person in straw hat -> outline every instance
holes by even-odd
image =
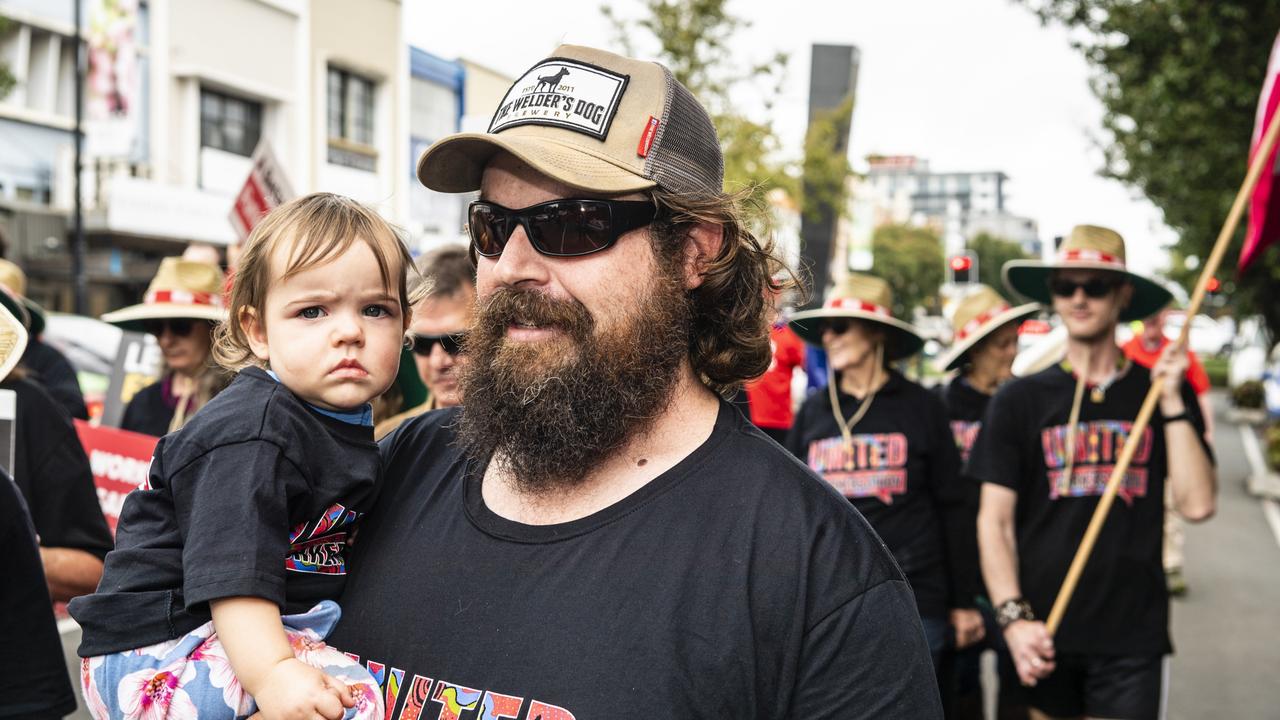
[[[1189,520],[1203,520],[1214,513],[1216,477],[1195,395],[1183,379],[1187,362],[1185,348],[1168,347],[1150,371],[1126,360],[1115,340],[1116,323],[1150,316],[1171,300],[1163,286],[1128,270],[1122,236],[1106,228],[1084,225],[1074,228],[1052,261],[1013,261],[1004,265],[1005,282],[1016,293],[1051,306],[1068,330],[1066,361],[1002,386],[991,401],[965,471],[982,484],[978,526],[982,573],[1034,717],[1156,718],[1160,705],[1162,657],[1171,651],[1168,632],[1168,599],[1161,562],[1164,487],[1169,482],[1179,512]],[[1140,440],[1120,490],[1056,634],[1051,637],[1044,623],[1154,377],[1164,381],[1155,414]]]
[[[160,437],[179,428],[230,381],[230,376],[214,364],[211,358],[212,336],[216,324],[226,319],[223,272],[217,265],[172,257],[163,259],[141,303],[102,315],[102,320],[125,330],[149,333],[155,337],[163,355],[164,371],[158,381],[140,390],[130,399],[121,422],[122,429]]]
[[[30,335],[26,350],[21,359],[33,379],[43,385],[50,395],[74,418],[88,420],[89,416],[74,368],[64,355],[55,348],[43,342],[41,338],[46,322],[44,309],[26,296],[27,278],[21,267],[10,261],[0,258],[0,285],[9,290],[22,304],[30,320]]]
[[[789,325],[805,342],[821,347],[827,352],[828,382],[826,391],[813,394],[802,404],[786,442],[787,448],[853,503],[883,539],[910,582],[937,669],[952,619],[968,643],[982,636],[982,624],[971,592],[966,592],[957,581],[974,574],[973,542],[964,542],[964,493],[959,484],[959,459],[940,399],[887,365],[917,353],[924,343],[913,327],[891,315],[892,293],[884,279],[853,273],[829,293],[822,307],[794,314]]]
[[[334,643],[372,663],[467,684],[488,716],[629,720],[699,716],[734,718],[939,718],[942,713],[909,588],[887,551],[851,506],[723,400],[727,392],[768,369],[767,283],[779,266],[769,242],[751,234],[736,196],[724,190],[722,150],[707,110],[663,65],[568,44],[538,62],[512,85],[485,133],[460,133],[437,140],[419,160],[418,178],[433,191],[480,193],[468,210],[478,298],[463,347],[461,405],[413,417],[382,443],[386,488],[361,533]],[[402,692],[405,715],[417,712],[427,688]]]
[[[1037,302],[1011,306],[997,291],[987,285],[977,285],[959,301],[953,316],[953,345],[935,360],[935,366],[943,373],[959,371],[941,390],[956,444],[963,462],[967,460],[989,401],[997,388],[1012,377],[1012,365],[1018,349],[1018,330],[1022,321],[1038,313],[1041,307]],[[981,653],[989,647],[998,650],[1000,677],[999,718],[1025,717],[1025,710],[1017,705],[1009,690],[1017,684],[1011,661],[994,625],[976,564],[970,577],[983,609],[983,641],[965,647],[957,628],[957,650],[953,663],[953,676],[943,678],[942,693],[951,717],[981,717],[982,697],[979,681],[979,661]],[[965,482],[964,487],[970,494],[969,526],[976,524],[978,486]],[[976,528],[967,535],[976,542]]]
[[[70,418],[19,360],[29,339],[30,316],[19,298],[0,286],[0,305],[7,313],[0,317],[0,387],[15,394],[15,422],[11,457],[0,458],[0,467],[6,467],[28,506],[40,544],[40,551],[50,597],[60,602],[94,591],[102,574],[103,559],[112,548],[112,538],[101,509],[87,457]]]

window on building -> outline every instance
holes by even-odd
[[[202,88],[201,93],[201,145],[245,156],[251,156],[261,136],[262,116],[262,104],[249,100]]]
[[[369,79],[341,68],[329,66],[327,78],[327,119],[329,144],[328,153],[328,162],[373,172],[376,168],[377,153],[374,147],[374,118],[375,84]]]

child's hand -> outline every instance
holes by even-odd
[[[257,716],[265,720],[313,720],[317,714],[327,720],[341,720],[346,708],[354,706],[355,699],[345,684],[321,671],[294,658],[288,658],[277,663],[267,675],[255,699],[259,709]]]

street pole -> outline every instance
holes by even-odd
[[[74,139],[74,183],[73,230],[71,262],[74,313],[82,315],[87,314],[87,283],[84,264],[86,251],[83,224],[82,191],[82,167],[84,56],[82,45],[81,18],[81,0],[72,0],[74,12],[75,38]]]

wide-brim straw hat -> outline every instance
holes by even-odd
[[[1030,303],[1012,307],[997,291],[986,285],[979,285],[958,303],[953,318],[953,344],[933,361],[935,366],[944,372],[952,370],[959,366],[969,351],[981,340],[1008,323],[1020,321],[1038,313],[1042,307],[1037,303]]]
[[[887,282],[875,276],[852,273],[830,291],[821,308],[796,313],[789,322],[790,328],[805,341],[821,347],[823,330],[828,320],[838,318],[856,319],[879,325],[885,332],[885,360],[892,361],[907,357],[919,351],[925,342],[913,326],[894,317],[890,309],[893,303],[891,290]]]
[[[100,319],[125,330],[143,332],[145,320],[167,318],[182,318],[206,320],[212,322],[226,321],[227,313],[223,294],[224,286],[223,272],[217,265],[171,257],[162,260],[156,275],[148,287],[142,303],[105,314]]]
[[[28,319],[24,321],[30,335],[38,337],[43,331],[45,324],[45,312],[40,305],[26,297],[27,280],[26,275],[19,266],[8,260],[0,259],[0,285],[9,290],[25,308]]]
[[[8,292],[0,287],[0,298],[7,298],[0,305],[0,381],[4,380],[20,360],[26,348],[29,337],[25,324],[12,309],[16,304],[16,300],[12,298]]]
[[[1053,304],[1048,281],[1054,270],[1074,269],[1107,271],[1123,275],[1133,285],[1134,291],[1128,306],[1122,310],[1118,320],[1123,322],[1148,317],[1172,301],[1172,294],[1157,282],[1130,271],[1126,267],[1125,241],[1116,231],[1107,228],[1088,225],[1075,226],[1063,242],[1055,259],[1049,262],[1033,260],[1016,260],[1006,263],[1002,269],[1005,285],[1016,294],[1046,305]]]

